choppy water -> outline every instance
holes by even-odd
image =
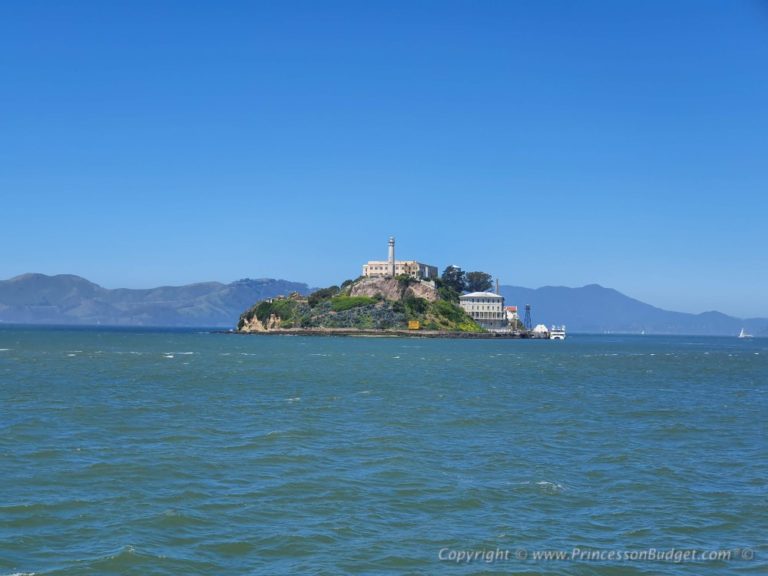
[[[768,340],[573,336],[565,341],[480,341],[233,336],[205,333],[26,329],[0,329],[0,574],[80,575],[145,574],[758,574],[768,570],[768,439]],[[615,560],[547,561],[532,557],[542,550],[572,551],[573,547],[601,551],[735,550],[732,560],[683,562]],[[452,563],[460,551],[498,551],[496,562]]]

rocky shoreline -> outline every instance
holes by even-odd
[[[291,336],[329,336],[362,337],[397,337],[420,338],[469,339],[519,339],[528,338],[528,333],[512,332],[465,332],[422,330],[387,330],[340,328],[286,328],[261,331],[229,331],[228,334],[270,336],[278,335]]]

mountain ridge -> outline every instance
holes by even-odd
[[[126,288],[108,289],[79,276],[66,274],[52,276],[36,273],[28,273],[0,282],[0,322],[24,324],[147,326],[234,327],[242,310],[259,300],[291,292],[306,294],[312,291],[307,284],[277,279],[243,279],[227,284],[219,282],[205,282],[176,286],[163,286],[145,289],[130,289]]]
[[[612,288],[607,288],[597,284],[589,284],[579,288],[556,286],[546,286],[536,289],[501,285],[500,290],[508,305],[517,305],[522,319],[525,304],[531,304],[533,324],[564,324],[574,331],[590,333],[644,333],[649,334],[736,335],[743,326],[757,335],[768,335],[768,319],[762,318],[741,319],[729,316],[718,311],[708,311],[696,314],[665,310],[626,295]]]
[[[305,283],[269,278],[243,279],[228,283],[214,281],[143,289],[120,288],[108,289],[74,274],[48,275],[28,272],[0,282],[0,323],[35,324],[144,326],[235,328],[242,311],[261,300],[295,292],[306,295],[315,290]],[[735,335],[743,328],[757,336],[768,336],[768,318],[739,319],[714,310],[693,314],[664,310],[598,284],[589,284],[583,287],[545,286],[534,289],[504,284],[499,288],[508,305],[517,305],[522,320],[525,304],[531,304],[533,324],[565,324],[571,332],[715,335]]]

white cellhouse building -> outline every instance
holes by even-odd
[[[437,277],[437,267],[421,263],[417,261],[401,261],[395,260],[395,238],[390,236],[389,241],[388,259],[385,261],[368,261],[362,268],[362,275],[365,277],[394,277],[400,275],[405,275],[420,279],[433,279]]]
[[[473,292],[460,296],[460,306],[479,324],[485,328],[502,328],[507,326],[507,322],[506,313],[504,309],[504,296],[490,292]]]

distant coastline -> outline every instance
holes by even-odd
[[[305,283],[265,278],[240,280],[232,283],[209,282],[143,289],[106,289],[79,276],[65,275],[26,274],[7,280],[0,280],[0,325],[51,326],[65,327],[84,326],[151,328],[180,328],[227,329],[235,327],[239,314],[256,301],[295,291],[307,295],[315,290]],[[757,337],[768,337],[768,318],[739,318],[713,311],[695,314],[665,310],[637,300],[615,290],[595,284],[579,287],[547,286],[535,289],[502,284],[500,289],[507,302],[519,305],[531,303],[534,323],[562,323],[568,326],[569,333],[592,334],[641,334],[644,330],[647,335],[737,336],[742,328]]]

